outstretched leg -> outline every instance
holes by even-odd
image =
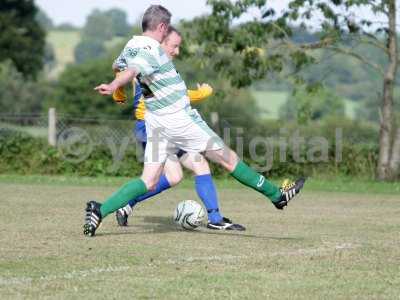
[[[182,180],[183,176],[182,168],[176,156],[170,156],[166,161],[163,172],[154,190],[148,192],[138,197],[133,198],[129,201],[127,205],[121,208],[116,211],[116,219],[119,226],[128,226],[128,218],[131,213],[134,206],[138,203],[146,200],[178,184]]]
[[[107,199],[103,204],[93,201],[87,202],[84,230],[84,234],[88,236],[94,236],[97,229],[101,223],[102,219],[111,213],[126,205],[130,199],[135,198],[144,194],[149,190],[153,190],[158,182],[163,167],[163,163],[156,163],[152,164],[145,164],[144,170],[141,178],[135,179],[129,182],[124,185]]]
[[[261,193],[270,199],[277,209],[281,209],[297,194],[298,194],[304,185],[305,179],[303,178],[298,179],[293,185],[284,189],[278,187],[268,180],[261,174],[260,174],[251,168],[244,162],[240,160],[236,153],[226,146],[220,150],[211,150],[206,152],[207,157],[218,163],[230,172],[230,175],[243,184]]]
[[[188,169],[192,170],[195,175],[195,184],[196,192],[206,208],[208,215],[208,222],[207,227],[211,229],[226,230],[245,230],[245,227],[239,224],[235,224],[229,219],[222,216],[219,208],[217,191],[212,178],[208,162],[203,156],[197,153],[189,153],[181,159],[182,164]]]

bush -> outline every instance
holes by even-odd
[[[122,107],[115,104],[111,97],[103,97],[92,89],[99,84],[113,80],[114,75],[110,67],[112,63],[112,59],[109,57],[102,59],[92,60],[80,65],[69,65],[61,75],[55,91],[54,101],[47,105],[56,108],[58,112],[86,118],[91,118],[95,116],[108,114],[112,117],[117,115],[121,116],[123,114],[128,115],[132,115],[132,106],[129,104]]]
[[[9,61],[0,63],[0,111],[3,113],[11,113],[15,114],[22,113],[40,113],[42,110],[42,106],[45,99],[48,98],[51,93],[50,87],[48,83],[41,81],[34,81],[30,79],[24,79],[23,74],[17,71],[14,65]]]
[[[131,145],[117,168],[112,168],[112,156],[110,151],[104,146],[97,146],[91,153],[89,157],[81,162],[75,162],[65,159],[63,152],[56,148],[47,145],[47,141],[43,139],[34,138],[26,134],[7,130],[0,130],[0,173],[34,174],[49,175],[62,175],[95,176],[107,175],[120,176],[137,176],[141,174],[142,167],[142,163],[136,159],[136,148]]]
[[[126,176],[131,177],[140,176],[142,169],[142,162],[137,159],[136,152],[136,147],[130,143],[122,159],[114,169],[111,151],[105,146],[96,146],[87,158],[80,162],[75,162],[65,159],[64,153],[58,149],[48,146],[46,140],[32,137],[23,133],[2,129],[0,133],[0,173],[34,174],[53,175],[96,176]],[[285,160],[280,159],[280,149],[275,146],[272,153],[268,153],[262,146],[257,147],[258,158],[249,159],[249,153],[245,152],[244,160],[253,166],[261,166],[269,163],[272,168],[261,170],[268,177],[293,177],[301,175],[310,176],[334,176],[345,175],[357,177],[374,178],[377,163],[378,149],[376,144],[353,143],[343,140],[343,144],[340,149],[340,156],[336,156],[336,147],[335,140],[330,140],[326,159],[313,162],[310,161],[310,146],[300,147],[299,157],[309,158],[300,163],[294,154],[292,145],[287,145]],[[217,177],[227,177],[228,173],[217,165],[211,164],[213,175]],[[265,153],[269,155],[261,155]]]

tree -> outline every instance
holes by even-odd
[[[124,37],[128,36],[131,30],[131,26],[129,25],[127,21],[127,17],[126,13],[122,10],[118,9],[110,9],[104,13],[110,20],[112,26],[111,26],[113,34],[113,35],[117,36]]]
[[[83,63],[92,59],[98,58],[106,53],[106,49],[105,49],[103,41],[101,41],[97,39],[87,39],[85,40],[81,40],[76,46],[74,50],[74,52],[75,62],[79,64]]]
[[[280,117],[286,119],[294,119],[303,124],[307,123],[310,120],[319,120],[328,117],[345,117],[345,108],[344,101],[331,91],[327,89],[319,89],[310,93],[303,88],[297,88],[287,100],[287,102],[280,110]]]
[[[60,76],[56,87],[55,96],[56,101],[48,104],[53,107],[57,107],[57,111],[79,117],[91,118],[100,115],[110,114],[111,115],[130,115],[132,112],[132,108],[129,104],[122,107],[115,104],[110,96],[108,100],[99,95],[92,89],[102,82],[110,82],[114,77],[111,67],[113,61],[111,57],[105,57],[101,59],[95,59],[79,65],[69,65]]]
[[[254,131],[254,128],[258,128],[257,118],[259,111],[257,107],[256,102],[248,90],[240,90],[231,86],[225,78],[219,76],[213,69],[206,65],[202,67],[197,64],[196,59],[187,57],[180,56],[174,63],[177,69],[184,79],[188,89],[192,89],[196,88],[197,83],[207,83],[211,85],[215,92],[210,98],[202,102],[199,106],[202,116],[206,119],[210,120],[212,112],[218,112],[220,122],[222,126],[226,126],[232,128],[242,128],[245,132],[245,136],[251,136],[250,132]],[[241,118],[237,117],[237,112],[240,112]],[[199,72],[200,67],[201,71]]]
[[[130,30],[130,26],[127,22],[127,16],[125,12],[119,9],[111,9],[106,11],[102,11],[95,9],[87,18],[86,23],[83,29],[82,34],[83,38],[98,39],[103,41],[103,42],[112,38],[115,36],[121,36],[123,37],[129,34]]]
[[[281,15],[269,7],[266,0],[241,0],[237,1],[217,0],[208,0],[207,3],[212,6],[212,13],[185,24],[191,38],[198,46],[192,53],[203,59],[211,58],[215,69],[221,71],[237,86],[245,86],[265,76],[267,72],[285,72],[297,83],[305,83],[299,75],[299,71],[306,65],[319,62],[312,54],[314,50],[323,48],[336,53],[340,53],[357,60],[378,74],[381,79],[382,92],[380,101],[381,113],[379,147],[379,160],[377,168],[377,179],[382,180],[394,179],[398,172],[399,156],[397,152],[399,141],[393,137],[400,137],[400,128],[395,132],[393,125],[393,93],[399,57],[398,52],[396,28],[396,0],[328,0],[291,0]],[[316,34],[317,40],[312,42],[294,42],[292,37],[294,27],[309,28],[315,23],[319,25]],[[368,45],[383,53],[385,61],[377,61],[372,57],[365,56],[355,51],[360,45]],[[252,15],[259,15],[259,19],[255,19],[233,26],[234,22],[251,10]],[[311,82],[309,90],[319,86],[321,82]],[[356,11],[361,9],[365,11],[363,15],[370,18],[359,17]],[[378,17],[383,21],[375,22]]]
[[[65,31],[77,31],[81,28],[79,28],[71,23],[67,22],[64,22],[55,27],[56,30]]]
[[[49,85],[41,81],[37,82],[28,79],[24,79],[22,74],[18,72],[11,61],[8,61],[0,63],[0,90],[2,91],[0,94],[0,110],[2,113],[23,114],[41,113],[44,101],[48,98],[51,92]]]
[[[53,46],[49,43],[46,43],[45,48],[44,59],[44,63],[47,69],[50,70],[54,68],[56,64],[56,59],[54,50]]]
[[[378,123],[380,122],[380,113],[381,91],[376,91],[370,94],[368,98],[367,96],[362,103],[362,105],[356,110],[357,118],[366,120]],[[395,91],[394,108],[395,117],[394,118],[395,120],[399,120],[400,114],[400,100],[398,92]]]
[[[115,37],[124,37],[128,35],[131,29],[127,21],[127,17],[124,11],[117,9],[111,9],[106,11],[102,11],[95,9],[87,18],[86,23],[82,31],[81,40],[75,49],[75,61],[78,63],[82,63],[88,60],[97,58],[105,54],[106,52],[105,42],[109,41]]]
[[[0,5],[0,61],[11,60],[17,68],[25,77],[34,76],[42,69],[45,44],[45,33],[35,18],[38,11],[33,0],[3,0]]]
[[[54,28],[54,25],[52,19],[43,11],[39,9],[36,15],[36,20],[40,25],[41,27],[47,31],[48,31]]]

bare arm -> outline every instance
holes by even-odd
[[[121,71],[117,64],[114,62],[112,66],[113,71],[116,72]]]
[[[122,74],[121,75],[115,78],[111,83],[107,84],[102,84],[94,88],[98,92],[103,95],[111,95],[116,89],[125,85],[129,82],[130,82],[137,76],[139,72],[132,68],[130,68],[120,73]]]

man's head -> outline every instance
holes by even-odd
[[[142,28],[143,32],[148,34],[160,42],[166,37],[168,30],[171,18],[171,13],[167,9],[160,5],[151,5],[145,12],[143,16],[142,23]]]
[[[177,29],[172,26],[169,26],[169,27],[166,38],[163,40],[161,45],[164,50],[170,59],[174,59],[178,54],[179,56],[179,50],[182,40],[182,39],[181,35]]]

